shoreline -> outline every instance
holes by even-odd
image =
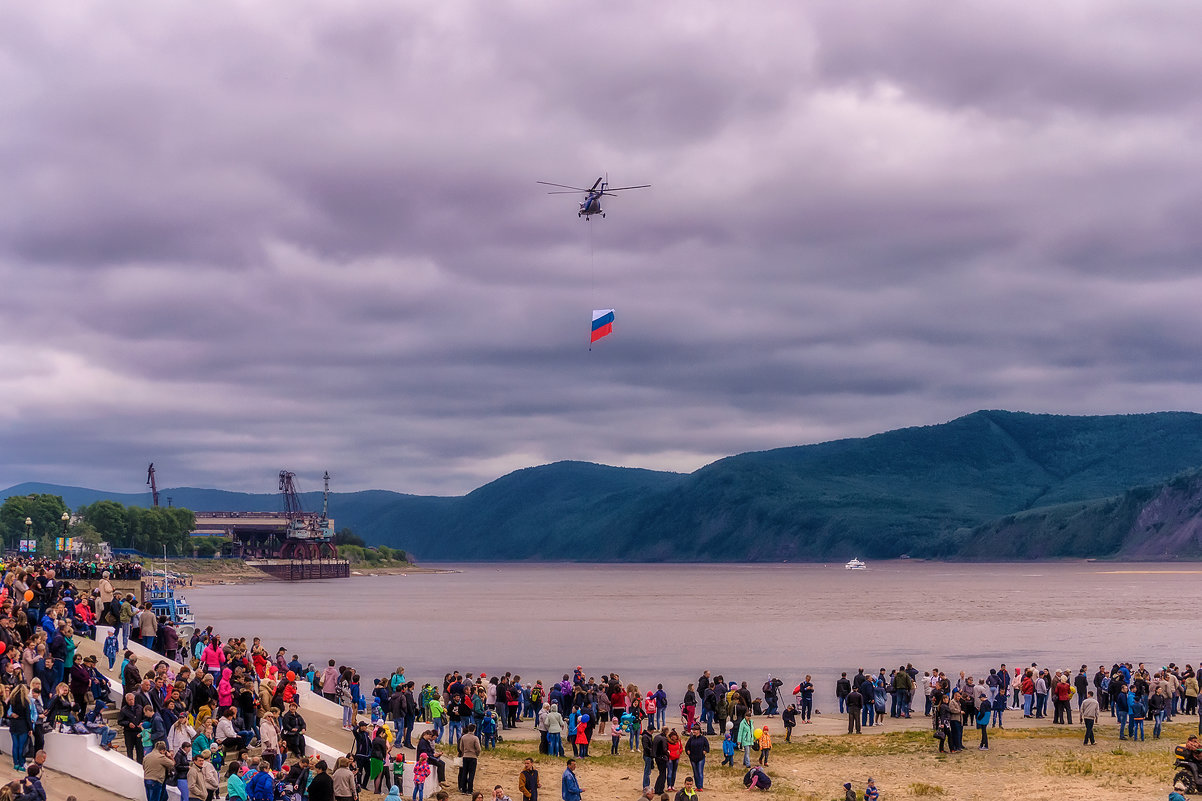
[[[171,559],[167,564],[170,570],[188,575],[192,578],[192,586],[240,585],[275,582],[280,580],[249,565],[241,558],[221,559]],[[411,564],[404,565],[373,566],[368,563],[351,563],[350,577],[420,574],[448,574],[461,572],[450,568],[434,568]],[[145,570],[161,567],[162,563],[147,559],[143,564]]]

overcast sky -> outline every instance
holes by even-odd
[[[0,18],[0,488],[28,479],[137,492],[153,459],[162,485],[274,491],[277,470],[293,469],[306,490],[328,469],[336,487],[458,495],[513,469],[567,458],[687,472],[724,455],[944,421],[981,408],[1088,414],[1202,408],[1202,47],[1202,3],[1059,0],[1038,3],[396,2],[252,0],[198,3],[5,3]],[[607,219],[578,220],[573,195],[547,195],[535,180],[586,186],[607,170],[612,183],[654,185],[607,201]],[[616,308],[615,334],[587,350],[591,309]]]

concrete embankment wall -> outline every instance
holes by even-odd
[[[131,592],[140,603],[143,599],[144,595],[142,579],[130,579],[128,580],[110,580],[116,593],[122,596]],[[85,595],[89,595],[99,584],[100,579],[63,579],[74,585]]]
[[[353,739],[351,733],[342,729],[342,706],[313,692],[302,681],[299,686],[299,706],[307,724],[306,747],[307,754],[326,760],[332,769],[335,760],[353,750]],[[109,671],[107,658],[103,656],[101,644],[112,628],[98,627],[96,640],[78,639],[78,659],[93,653],[98,657],[98,669],[105,674],[115,688],[113,697],[118,698],[121,693],[120,682],[115,670]],[[144,674],[160,661],[166,661],[175,671],[183,666],[130,640],[129,649],[137,656],[139,669]],[[413,751],[406,756],[406,773],[402,790],[406,797],[412,797],[412,768],[416,757]],[[436,776],[432,774],[425,784],[426,797],[431,798],[439,788]],[[76,769],[67,770],[55,767],[90,783],[99,783]],[[140,766],[137,766],[139,794],[133,798],[144,798]],[[413,737],[419,736],[430,724],[417,724]],[[455,769],[448,764],[447,775],[453,777]],[[94,737],[96,750],[103,754],[98,745],[98,738]],[[62,737],[74,736],[85,739],[78,735],[58,735]],[[130,762],[123,754],[120,759]],[[121,667],[118,658],[115,668]]]
[[[130,799],[145,799],[144,771],[140,764],[128,758],[122,751],[100,749],[99,736],[93,734],[81,735],[50,732],[45,735],[46,766],[52,769],[75,777],[80,780],[105,789]],[[6,726],[0,729],[0,752],[11,758],[11,737]],[[169,801],[180,801],[180,794],[176,787],[168,786]]]

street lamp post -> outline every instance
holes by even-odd
[[[70,514],[65,510],[61,516],[63,544],[63,550],[67,550],[67,535],[70,519]]]
[[[32,539],[32,529],[33,523],[32,518],[27,516],[25,521],[26,531],[26,539],[28,540]]]

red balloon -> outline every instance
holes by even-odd
[[[7,646],[6,645],[3,641],[0,641],[0,655],[4,654],[6,650]]]
[[[287,672],[286,676],[289,681],[295,681],[296,677],[295,672],[291,670]]]

